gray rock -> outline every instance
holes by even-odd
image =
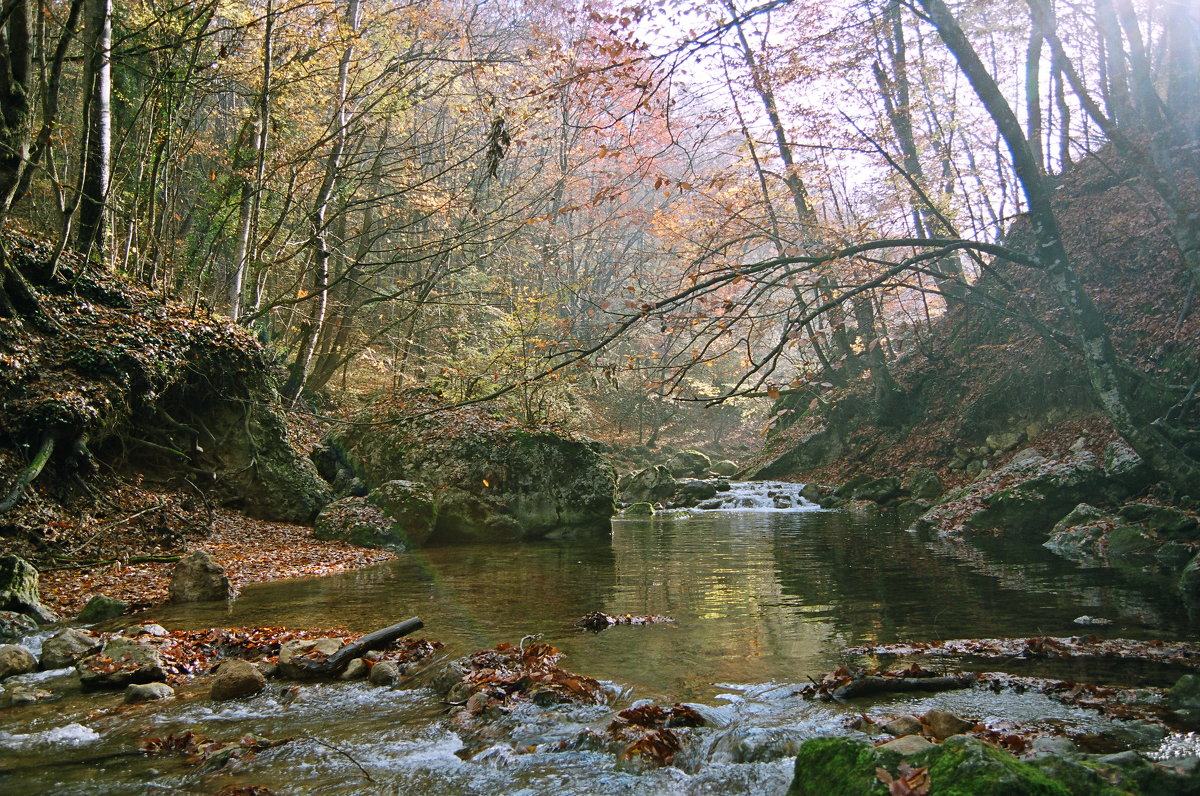
[[[322,663],[345,645],[339,638],[324,638],[315,640],[297,640],[286,642],[282,645],[278,657],[279,675],[284,678],[304,680],[317,679],[324,674],[316,673],[310,666],[314,663]]]
[[[381,509],[391,521],[390,532],[402,546],[422,545],[430,536],[436,527],[437,510],[432,493],[423,484],[402,480],[393,480],[385,483],[368,495],[368,500]]]
[[[38,572],[34,567],[22,559],[14,555],[0,556],[0,610],[19,612],[30,616],[41,623],[55,622],[59,616],[41,604],[40,600]]]
[[[930,741],[919,735],[905,735],[881,745],[877,749],[893,752],[907,757],[924,751],[934,746]]]
[[[1045,457],[1040,451],[1035,448],[1030,447],[1017,452],[1011,458],[1007,466],[1011,467],[1016,466],[1033,466],[1045,461]]]
[[[34,620],[23,613],[12,611],[0,611],[0,643],[16,642],[37,632],[39,627]]]
[[[909,715],[897,717],[882,727],[884,731],[894,736],[916,735],[920,734],[923,725],[920,720],[913,716]]]
[[[152,682],[141,684],[131,684],[125,689],[124,704],[132,704],[169,699],[175,696],[175,689],[163,682]]]
[[[103,645],[102,641],[89,633],[73,628],[66,628],[59,631],[44,642],[42,647],[40,665],[43,670],[59,669],[73,666],[81,660],[99,651]]]
[[[734,461],[724,460],[713,463],[709,470],[715,475],[723,477],[731,477],[736,475],[740,469]]]
[[[948,712],[934,709],[927,712],[924,717],[924,723],[928,725],[934,737],[941,741],[953,736],[966,732],[974,726],[974,722],[969,721]]]
[[[95,624],[122,616],[129,607],[128,603],[101,595],[97,595],[89,600],[75,620],[81,624]]]
[[[407,550],[412,544],[402,528],[393,529],[393,523],[383,510],[364,497],[348,496],[329,503],[319,514],[315,523],[314,534],[318,539],[339,540],[363,547]]]
[[[625,508],[623,512],[624,516],[633,517],[646,517],[653,516],[655,512],[653,505],[648,502],[638,502],[630,505]]]
[[[804,485],[799,494],[804,499],[812,503],[819,503],[823,495],[823,491],[820,485],[813,483],[809,483]]]
[[[0,681],[12,676],[36,671],[38,663],[33,654],[26,647],[11,644],[0,646]]]
[[[1025,436],[1023,431],[1009,431],[1007,432],[1001,432],[989,435],[985,438],[985,443],[990,450],[997,453],[1004,453],[1017,447],[1020,443],[1024,441]]]
[[[164,681],[166,677],[161,656],[154,648],[125,638],[117,638],[106,643],[100,653],[81,659],[76,666],[84,690],[123,689],[129,685]]]
[[[221,662],[217,669],[210,688],[210,697],[214,700],[228,700],[258,694],[266,685],[266,678],[257,666],[246,660],[230,659]]]
[[[985,507],[971,515],[966,521],[966,526],[973,530],[999,529],[1029,535],[1039,535],[1047,532],[1072,509],[1103,489],[1107,481],[1103,471],[1094,465],[1094,458],[1088,454],[1079,454],[1066,461],[1046,467],[1031,477],[984,499]],[[1005,474],[1019,474],[1011,464],[1004,469]]]
[[[178,561],[173,571],[169,589],[172,602],[195,602],[226,601],[234,598],[235,593],[222,567],[216,563],[206,551],[200,550]]]
[[[1094,523],[1113,516],[1104,511],[1086,503],[1081,503],[1076,506],[1065,516],[1054,525],[1051,533],[1056,534],[1071,528]]]
[[[1194,729],[1200,728],[1200,675],[1186,674],[1179,678],[1169,691],[1167,701],[1168,708],[1176,719],[1187,728]]]
[[[146,623],[148,624],[131,625],[125,628],[121,631],[121,635],[132,638],[144,635],[161,638],[171,635],[165,628],[156,623]]]
[[[19,707],[27,706],[48,699],[53,696],[50,692],[25,685],[13,685],[0,692],[0,708]]]
[[[853,489],[852,498],[856,500],[866,500],[881,504],[886,504],[899,496],[901,492],[901,480],[895,476],[887,476],[869,481]]]
[[[911,497],[916,500],[935,501],[945,493],[945,486],[936,472],[928,468],[920,468],[913,475],[909,482],[908,489]]]
[[[1073,757],[1078,754],[1078,750],[1073,741],[1068,738],[1060,736],[1038,736],[1033,739],[1030,745],[1029,756],[1034,758],[1047,757]]]
[[[363,658],[355,658],[348,663],[345,669],[338,677],[339,680],[345,681],[349,681],[366,678],[369,674],[370,668]]]
[[[386,686],[393,685],[399,682],[401,678],[401,673],[398,666],[394,663],[389,661],[381,661],[372,666],[367,680],[373,685]]]
[[[702,476],[709,472],[712,466],[712,462],[708,456],[701,452],[693,450],[685,450],[677,453],[668,459],[665,465],[671,475],[677,478],[682,477],[697,477]]]
[[[863,474],[859,474],[851,478],[833,490],[833,496],[840,498],[850,498],[859,487],[874,480],[871,475]]]
[[[1117,440],[1107,446],[1104,456],[1104,470],[1109,479],[1122,488],[1125,493],[1134,493],[1149,485],[1154,479],[1153,473],[1138,454],[1123,440]]]
[[[665,467],[658,465],[631,474],[622,480],[620,488],[620,494],[630,502],[642,502],[655,503],[670,499],[679,487],[675,479]]]
[[[711,499],[717,495],[716,485],[710,481],[694,479],[683,479],[678,482],[678,488],[673,497],[673,505],[679,507],[688,507],[693,506],[705,500]]]

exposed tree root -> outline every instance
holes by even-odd
[[[53,453],[56,442],[55,437],[48,433],[43,436],[40,447],[29,466],[18,474],[8,494],[0,504],[0,514],[4,514],[10,510],[19,502],[29,484],[38,477]]]

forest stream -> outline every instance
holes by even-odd
[[[445,720],[445,705],[416,676],[396,689],[377,688],[362,681],[287,688],[276,681],[259,697],[222,704],[198,698],[118,710],[120,694],[68,694],[63,699],[0,713],[0,791],[7,793],[208,793],[232,785],[266,784],[281,793],[781,794],[787,790],[798,744],[818,734],[843,734],[854,716],[921,712],[935,706],[985,722],[1048,723],[1080,735],[1104,736],[1149,752],[1182,736],[1144,737],[1144,728],[1052,700],[1043,694],[965,690],[929,695],[891,695],[841,704],[807,701],[798,694],[801,685],[847,661],[847,646],[960,638],[1080,635],[1169,640],[1188,638],[1191,626],[1178,601],[1133,590],[1108,569],[1083,569],[1029,544],[973,544],[905,530],[892,518],[849,511],[823,511],[795,496],[796,484],[744,484],[717,510],[613,521],[612,542],[592,540],[428,548],[372,568],[332,576],[252,585],[233,603],[163,607],[145,616],[173,629],[252,625],[343,628],[363,633],[415,614],[425,620],[424,636],[442,641],[446,658],[535,635],[566,653],[565,667],[602,680],[612,695],[609,706],[524,706],[503,720],[505,730],[490,747],[461,760],[462,742]],[[709,724],[693,731],[672,767],[635,770],[596,750],[547,751],[588,728],[602,730],[616,711],[646,699],[690,704]],[[247,734],[296,739],[217,775],[173,757],[146,757],[136,750],[139,739],[189,731],[219,739]],[[1133,686],[1170,686],[1179,671],[1085,667],[1078,663],[1033,661],[971,663],[962,659],[929,664]],[[574,623],[591,611],[665,615],[675,621],[584,632]],[[71,670],[22,676],[44,688]],[[1074,620],[1087,615],[1110,623],[1082,629]]]

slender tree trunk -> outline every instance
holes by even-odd
[[[95,251],[101,261],[107,257],[107,241],[106,206],[109,189],[112,133],[111,94],[112,0],[88,0],[85,14],[87,35],[84,80],[88,94],[84,161],[84,177],[82,181],[76,244],[77,248],[84,253]]]

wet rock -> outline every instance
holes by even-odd
[[[974,796],[995,796],[1025,794],[1047,796],[1068,796],[1071,792],[1066,786],[1053,780],[1032,764],[1018,760],[1011,755],[970,736],[959,735],[910,758],[910,764],[914,766],[926,766],[936,792],[952,794],[970,794]]]
[[[678,487],[676,480],[664,466],[660,465],[632,473],[621,479],[619,487],[620,494],[631,502],[643,502],[654,503],[670,499],[675,493]]]
[[[899,754],[907,757],[924,751],[934,745],[928,739],[916,734],[901,736],[881,745],[879,749]]]
[[[1118,513],[1122,519],[1132,523],[1144,524],[1164,537],[1185,541],[1190,541],[1196,538],[1199,524],[1196,518],[1178,509],[1171,507],[1136,503],[1122,506]]]
[[[0,610],[11,611],[26,614],[42,624],[57,621],[58,615],[40,603],[39,580],[37,570],[27,562],[13,554],[0,557]]]
[[[345,541],[361,547],[406,550],[411,546],[409,538],[402,527],[396,527],[382,509],[370,502],[364,497],[348,496],[329,503],[319,514],[315,523],[314,534],[318,539]]]
[[[1152,483],[1154,479],[1153,473],[1138,454],[1123,440],[1117,440],[1107,446],[1104,456],[1104,471],[1111,482],[1126,494],[1136,493]]]
[[[920,720],[913,716],[908,715],[898,717],[884,725],[882,729],[889,734],[899,737],[906,735],[918,735],[922,730],[923,726]]]
[[[132,704],[169,699],[175,695],[175,690],[164,682],[152,682],[143,684],[132,684],[127,687],[124,697],[124,704]]]
[[[1191,545],[1172,540],[1165,543],[1154,553],[1154,560],[1166,573],[1180,573],[1192,558],[1194,551]]]
[[[340,639],[332,638],[310,640],[295,640],[284,643],[281,647],[278,657],[279,676],[290,679],[317,679],[325,675],[314,671],[310,664],[322,663],[345,645]]]
[[[157,623],[146,623],[148,624],[131,625],[125,628],[121,631],[121,635],[132,638],[144,635],[160,638],[166,637],[170,635],[169,631]]]
[[[929,501],[937,501],[945,492],[945,486],[936,472],[929,468],[920,468],[912,476],[907,487],[910,495],[914,499]]]
[[[678,487],[672,502],[676,507],[690,507],[709,499],[714,498],[717,494],[716,486],[712,482],[694,479],[683,479],[678,482]]]
[[[1167,704],[1172,716],[1182,724],[1191,729],[1200,729],[1200,675],[1188,674],[1179,678],[1168,693]]]
[[[391,522],[389,530],[400,546],[423,545],[432,534],[436,526],[437,510],[432,493],[422,484],[404,480],[393,480],[385,483],[370,493],[366,499],[380,508]]]
[[[851,478],[833,490],[833,495],[839,498],[850,499],[856,490],[860,487],[874,480],[870,475],[864,474],[859,474]]]
[[[1147,534],[1144,527],[1139,525],[1126,525],[1115,528],[1108,534],[1106,558],[1113,566],[1123,566],[1136,567],[1145,565],[1151,562],[1154,553],[1160,542]]]
[[[1074,507],[1102,490],[1107,480],[1102,470],[1095,466],[1093,457],[1087,454],[1080,454],[1067,461],[1048,465],[1033,477],[985,498],[985,507],[966,519],[966,526],[975,530],[998,529],[1025,534],[1040,534],[1048,530]],[[1012,472],[1011,464],[1006,470]]]
[[[50,692],[25,685],[13,685],[0,692],[0,708],[13,708],[31,705],[49,699],[54,695]]]
[[[665,465],[670,474],[676,478],[685,477],[698,477],[704,475],[710,471],[712,463],[709,457],[701,452],[694,450],[683,450],[670,457]]]
[[[84,658],[94,654],[101,649],[103,642],[91,634],[72,628],[66,628],[58,632],[43,643],[40,665],[43,670],[52,670],[73,666]]]
[[[728,478],[736,475],[740,469],[734,461],[724,460],[713,463],[710,468],[710,472],[715,475]]]
[[[171,601],[180,603],[193,602],[225,601],[234,599],[235,593],[222,567],[216,563],[206,551],[200,550],[180,560],[174,568],[169,588]]]
[[[1043,546],[1066,559],[1082,563],[1100,562],[1103,558],[1103,543],[1106,535],[1101,527],[1093,524],[1069,528],[1053,533]]]
[[[128,685],[162,681],[166,679],[162,659],[157,650],[129,639],[117,638],[106,643],[100,653],[81,659],[76,666],[84,690],[125,689]]]
[[[1051,756],[1070,757],[1079,754],[1074,742],[1068,738],[1060,736],[1038,736],[1031,741],[1029,755],[1036,758]]]
[[[895,476],[887,476],[866,482],[853,490],[852,498],[856,500],[866,500],[881,504],[886,504],[899,496],[901,492],[901,480]]]
[[[645,517],[652,516],[655,512],[653,505],[647,502],[640,502],[632,504],[625,508],[623,512],[624,516],[633,517]]]
[[[76,618],[75,621],[81,624],[95,624],[119,617],[124,614],[129,607],[128,603],[120,600],[102,595],[96,595],[90,599]]]
[[[804,485],[799,494],[804,499],[811,503],[818,504],[823,495],[828,493],[821,486],[815,483],[809,483]]]
[[[9,644],[0,646],[0,681],[12,676],[36,671],[38,664],[33,654],[26,648],[22,646]]]
[[[338,677],[339,680],[348,681],[367,678],[370,672],[370,668],[363,658],[355,658],[348,663],[345,669]]]
[[[1109,625],[1113,622],[1108,619],[1084,615],[1075,618],[1072,623],[1085,626],[1104,626]]]
[[[0,611],[0,643],[6,643],[18,641],[37,632],[39,627],[34,620],[25,614],[13,611]]]
[[[968,731],[974,726],[974,722],[969,721],[948,712],[934,709],[927,712],[924,717],[924,722],[929,728],[933,736],[939,740],[943,740]]]
[[[1087,503],[1080,503],[1069,512],[1053,526],[1051,533],[1056,534],[1077,526],[1092,524],[1098,521],[1110,518],[1110,514]]]
[[[933,506],[928,500],[904,500],[896,505],[896,515],[900,522],[906,524],[911,524],[926,513]]]
[[[797,752],[793,780],[787,796],[843,796],[875,794],[887,794],[887,789],[876,776],[876,770],[883,765],[883,757],[877,749],[866,742],[846,737],[824,737],[807,740]]]
[[[210,698],[219,701],[251,696],[260,692],[266,687],[266,678],[256,665],[248,661],[237,659],[231,659],[221,662],[217,669],[210,688]]]
[[[388,686],[393,685],[399,682],[402,676],[399,668],[395,663],[388,661],[381,661],[372,666],[367,680],[372,684],[380,686]]]
[[[1184,598],[1192,603],[1200,603],[1200,553],[1190,560],[1181,573],[1177,582],[1177,589]]]

